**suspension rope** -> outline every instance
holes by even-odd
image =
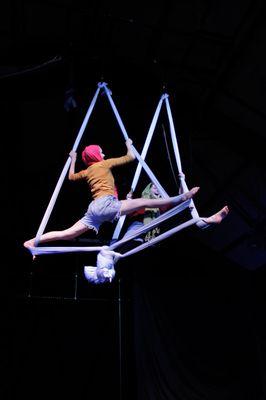
[[[173,177],[174,180],[177,188],[179,188],[179,184],[176,178],[176,175],[173,167],[173,163],[172,162],[171,157],[167,140],[166,135],[165,129],[163,124],[162,123],[162,127],[164,138],[165,144],[167,152],[167,154],[171,170]]]

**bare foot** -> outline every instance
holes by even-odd
[[[30,239],[32,240],[25,241],[23,245],[24,245],[25,248],[29,249],[34,247],[34,239]]]
[[[206,222],[208,224],[217,224],[221,223],[222,220],[228,215],[229,211],[229,210],[228,206],[225,206],[219,211],[215,214],[211,216],[206,218],[202,218],[204,222]]]
[[[23,246],[29,250],[32,250],[30,249],[34,248],[34,239],[30,239],[32,240],[25,241],[23,245],[25,245]],[[32,260],[35,260],[36,258],[35,254],[34,256],[33,254]]]
[[[190,199],[197,193],[200,188],[199,187],[195,187],[193,188],[189,191],[183,194],[182,197],[182,201],[185,201]]]

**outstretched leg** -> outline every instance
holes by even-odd
[[[120,213],[121,211],[121,215],[126,215],[138,210],[145,208],[158,208],[166,206],[176,206],[176,205],[192,198],[196,194],[200,187],[194,187],[189,191],[180,195],[173,197],[162,199],[163,198],[157,199],[149,199],[143,198],[123,200],[120,202],[122,203]]]
[[[220,210],[218,212],[211,216],[206,218],[202,218],[203,221],[208,224],[217,224],[221,223],[224,218],[228,215],[229,211],[229,209],[227,205]]]
[[[85,232],[90,228],[80,221],[78,221],[72,226],[71,227],[64,230],[58,231],[54,231],[48,232],[42,235],[40,239],[39,243],[44,243],[52,241],[63,240],[71,240],[79,236]],[[24,242],[24,247],[29,248],[34,247],[35,238],[33,238],[29,240]]]

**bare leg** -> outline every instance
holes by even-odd
[[[195,187],[189,191],[178,196],[168,198],[164,199],[149,199],[143,198],[123,200],[120,202],[122,203],[121,208],[121,215],[126,215],[143,208],[158,208],[166,206],[174,206],[187,200],[192,198],[196,194],[200,187]]]
[[[42,235],[40,239],[39,243],[44,243],[52,241],[61,240],[70,240],[75,238],[79,236],[88,230],[89,228],[84,224],[80,221],[78,221],[72,226],[71,227],[64,230],[58,231],[54,231],[48,232]],[[33,238],[29,240],[24,242],[24,247],[29,248],[34,247],[34,244],[35,238]]]
[[[206,218],[202,218],[204,222],[206,222],[208,224],[217,224],[221,223],[222,220],[227,216],[229,212],[229,208],[226,206],[219,211],[215,214],[211,216]]]

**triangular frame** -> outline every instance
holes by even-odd
[[[181,187],[184,192],[188,191],[181,165],[180,157],[170,106],[168,98],[168,94],[163,94],[160,100],[151,124],[141,155],[138,152],[132,144],[131,148],[139,163],[136,170],[131,187],[135,189],[142,167],[149,177],[152,183],[156,185],[162,197],[167,198],[168,195],[144,160],[156,125],[163,101],[165,101],[168,116],[170,125],[171,136],[176,159]],[[152,244],[156,243],[189,226],[195,224],[201,228],[205,228],[207,224],[200,218],[192,199],[190,199],[171,209],[157,218],[152,222],[125,238],[118,240],[113,240],[109,248],[111,251],[126,242],[134,238],[142,232],[149,230],[151,226],[157,225],[188,207],[189,207],[193,218],[165,232],[154,239],[150,242],[142,244],[120,256],[124,257],[142,250]],[[67,173],[71,162],[70,155],[65,164],[43,218],[37,233],[34,245],[30,250],[33,255],[44,254],[50,254],[70,252],[85,252],[96,251],[100,252],[105,246],[97,246],[89,247],[85,246],[79,247],[66,247],[62,246],[46,247],[38,247],[39,240],[46,226]],[[84,132],[100,91],[103,87],[110,103],[125,140],[127,140],[128,136],[126,130],[116,107],[111,96],[111,93],[105,82],[100,82],[87,112],[72,149],[76,151]],[[115,230],[121,232],[121,218]]]
[[[106,94],[114,113],[123,135],[126,141],[129,137],[126,130],[121,118],[111,96],[112,94],[105,82],[98,82],[97,89],[89,107],[74,143],[72,150],[76,151],[84,133],[101,89],[104,89]],[[58,196],[62,187],[64,180],[68,172],[70,165],[71,161],[71,157],[69,156],[64,166],[50,200],[46,209],[43,217],[37,232],[34,243],[34,247],[38,246],[40,239],[46,227],[49,220]],[[169,197],[151,170],[142,158],[138,152],[132,144],[132,150],[134,153],[141,166],[146,172],[150,178],[153,183],[157,186],[160,193],[163,197]]]

